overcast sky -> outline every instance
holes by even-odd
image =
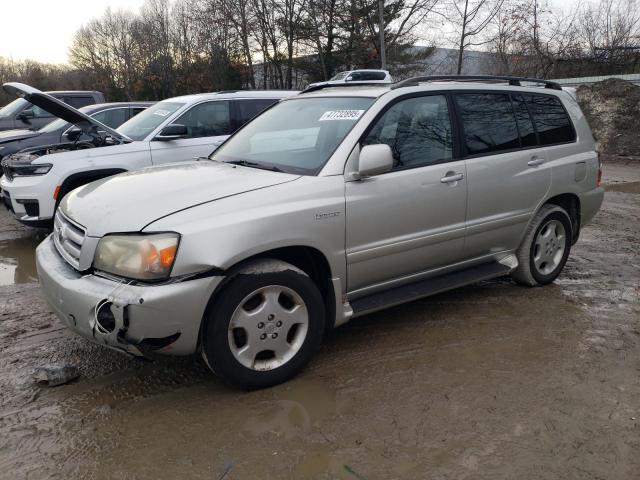
[[[0,0],[0,56],[21,60],[26,58],[49,63],[67,63],[68,48],[71,44],[73,35],[79,27],[93,18],[100,16],[109,5],[112,9],[126,9],[137,11],[145,0]],[[553,0],[553,3],[564,8],[577,4],[579,0]]]
[[[27,58],[47,63],[67,63],[67,53],[75,31],[90,19],[100,16],[109,5],[114,9],[129,9],[135,11],[143,4],[143,0],[0,0],[0,56],[12,58],[19,60]]]

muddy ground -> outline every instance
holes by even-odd
[[[610,162],[604,171],[608,189],[604,207],[575,248],[557,284],[528,290],[503,279],[486,282],[358,319],[330,334],[310,367],[294,381],[272,389],[249,393],[231,390],[209,374],[197,358],[161,358],[152,362],[136,361],[86,342],[63,329],[39,295],[32,254],[33,247],[41,238],[0,212],[0,365],[0,479],[42,479],[258,479],[633,479],[640,476],[640,162]],[[30,369],[55,362],[77,364],[82,375],[76,382],[55,388],[39,388],[30,381]]]

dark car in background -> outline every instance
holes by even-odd
[[[78,135],[78,128],[65,119],[58,118],[38,130],[22,129],[17,129],[0,132],[0,159],[27,148],[59,144],[71,141]],[[103,124],[115,129],[148,107],[154,104],[154,102],[122,102],[118,103],[105,103],[86,106],[78,109],[82,112]],[[89,136],[85,133],[80,133],[78,140],[89,140]]]
[[[43,109],[34,105],[22,98],[18,98],[0,109],[0,131],[15,129],[32,129],[36,130],[55,120],[55,116]],[[105,97],[101,92],[95,91],[55,91],[46,93],[76,108],[105,102]]]

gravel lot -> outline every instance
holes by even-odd
[[[231,390],[209,374],[198,358],[159,358],[147,363],[93,345],[64,330],[39,295],[32,250],[44,235],[22,227],[0,210],[0,479],[133,479],[184,478],[195,479],[467,479],[639,479],[640,473],[640,161],[617,161],[606,164],[607,194],[603,208],[574,248],[563,275],[553,286],[525,289],[505,279],[486,282],[360,318],[330,334],[310,367],[298,378],[277,388],[249,393]],[[56,362],[73,363],[82,374],[76,382],[53,388],[39,388],[30,380],[31,369]]]

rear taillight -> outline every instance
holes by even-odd
[[[602,184],[602,156],[601,152],[598,152],[598,163],[597,182],[597,187],[600,187]]]

